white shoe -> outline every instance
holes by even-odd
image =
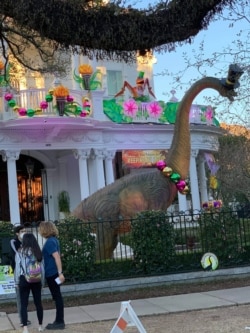
[[[41,326],[39,326],[38,329],[39,332],[42,332],[43,331],[43,327]]]

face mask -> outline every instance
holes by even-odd
[[[25,233],[20,233],[19,238],[21,240],[22,240]]]

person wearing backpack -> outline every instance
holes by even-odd
[[[38,329],[40,332],[44,329],[42,328],[43,318],[43,310],[41,293],[44,282],[44,270],[42,258],[42,253],[38,243],[35,237],[32,233],[24,233],[22,240],[22,246],[21,251],[16,253],[16,265],[14,275],[15,283],[19,289],[21,304],[21,315],[23,326],[23,333],[28,333],[27,322],[27,313],[30,291],[32,292],[34,303],[35,304],[38,321]]]
[[[64,315],[64,304],[60,288],[60,286],[65,280],[62,270],[62,263],[61,259],[59,242],[57,238],[59,233],[57,228],[53,222],[47,221],[42,221],[39,225],[39,231],[40,235],[46,239],[46,241],[43,247],[42,252],[44,261],[45,273],[45,277],[51,294],[56,306],[56,317],[54,322],[47,325],[45,329],[52,330],[59,330],[65,328]]]
[[[15,265],[16,267],[15,259],[16,253],[21,250],[22,244],[22,238],[26,230],[24,225],[19,225],[15,227],[14,228],[14,233],[15,237],[14,238],[10,240],[10,247],[11,251],[10,256],[10,264],[12,268],[12,271],[15,272]],[[19,315],[20,323],[20,327],[23,327],[23,325],[21,317],[21,304],[20,297],[19,288],[16,287],[16,296],[17,310]],[[29,325],[32,323],[28,320],[27,319],[27,324]]]

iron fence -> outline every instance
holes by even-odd
[[[244,266],[250,264],[250,214],[240,215],[238,211],[224,210],[181,214],[177,215],[163,212],[150,212],[132,220],[104,221],[100,219],[98,222],[84,222],[71,218],[67,220],[56,222],[59,230],[59,236],[64,272],[68,283],[92,282],[106,280],[113,280],[125,278],[152,276],[195,271],[206,269],[213,269],[213,266],[202,267],[201,260],[204,254],[211,253],[218,257],[219,268],[224,268]],[[6,251],[6,239],[10,236],[1,232],[0,239],[2,245],[1,249],[1,258],[7,254],[2,251]],[[41,248],[45,240],[38,235],[36,222],[28,229],[37,235]]]

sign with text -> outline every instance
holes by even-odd
[[[123,167],[137,168],[144,167],[155,167],[156,162],[159,160],[163,160],[166,158],[167,152],[166,150],[123,150],[122,153],[122,159]]]
[[[15,287],[13,270],[12,270],[11,266],[5,265],[0,266],[0,295],[15,293]]]

